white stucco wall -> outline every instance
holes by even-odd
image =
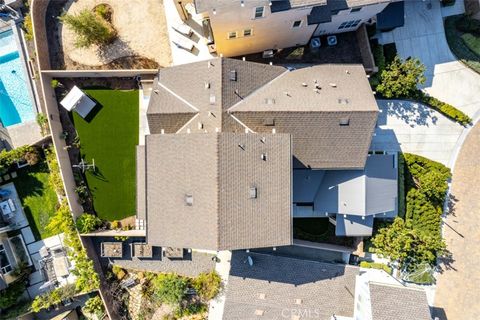
[[[389,3],[379,3],[381,4],[376,4],[365,6],[359,11],[355,12],[351,12],[351,9],[342,10],[337,14],[332,17],[332,21],[327,23],[319,24],[314,34],[316,36],[322,35],[339,33],[353,31],[357,29],[361,24],[366,22],[384,9]],[[344,22],[351,21],[354,20],[362,20],[357,26],[351,28],[338,30],[338,27]]]

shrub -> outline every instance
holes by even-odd
[[[38,149],[34,147],[33,147],[26,149],[24,156],[24,160],[31,166],[36,165],[40,160],[40,155]]]
[[[101,225],[102,221],[96,216],[92,214],[84,213],[79,217],[77,218],[76,222],[76,226],[80,233],[88,233],[94,231]]]
[[[15,304],[26,289],[24,281],[16,281],[8,286],[7,288],[2,291],[0,291],[0,309],[5,309],[15,305]]]
[[[35,297],[34,301],[32,302],[31,309],[34,312],[38,312],[42,310],[42,309],[46,309],[52,306],[60,304],[63,300],[74,297],[76,293],[75,286],[71,284],[68,284],[61,287],[55,289],[49,292]]]
[[[200,298],[204,301],[208,301],[216,297],[220,290],[221,284],[221,278],[216,271],[211,271],[213,272],[199,274],[193,281],[193,286]]]
[[[39,112],[36,117],[36,121],[39,126],[40,127],[42,136],[44,136],[49,133],[48,120],[45,114],[40,112]]]
[[[392,274],[392,268],[382,263],[378,263],[365,261],[361,261],[360,263],[360,267],[365,268],[370,268],[383,270],[389,274]]]
[[[179,308],[175,310],[175,317],[178,318],[187,317],[195,315],[204,313],[208,311],[207,305],[206,305],[202,303],[190,303],[183,308]]]
[[[87,300],[83,308],[86,312],[92,314],[101,315],[104,311],[104,306],[100,296],[96,296]]]
[[[387,98],[410,98],[416,96],[417,92],[418,92],[417,87],[419,84],[423,84],[426,80],[424,73],[426,69],[424,65],[417,59],[408,59],[404,61],[399,57],[397,55],[392,62],[382,71],[380,76],[381,82],[377,87],[377,91]]]
[[[110,223],[110,228],[115,230],[120,228],[120,222],[117,220],[115,220]]]
[[[110,8],[108,5],[104,4],[100,4],[96,6],[94,10],[96,14],[107,21],[110,21],[112,13]]]
[[[376,66],[378,67],[378,72],[380,73],[385,69],[386,65],[384,53],[383,46],[378,44],[375,44],[372,48],[372,50]]]
[[[61,195],[65,195],[62,178],[60,174],[60,171],[55,152],[52,148],[48,148],[50,149],[45,149],[46,158],[49,168],[50,172],[49,177],[49,183],[56,192]]]
[[[188,281],[184,278],[175,274],[160,274],[152,280],[152,282],[154,289],[154,294],[159,301],[173,306],[178,306],[184,298],[188,285]]]
[[[98,15],[86,9],[75,15],[66,14],[60,17],[61,22],[68,26],[77,34],[77,38],[75,44],[78,47],[89,47],[92,45],[98,45],[100,46],[105,45],[113,41],[116,36],[116,32],[110,24]]]
[[[7,151],[5,149],[0,152],[0,171],[5,171],[9,169],[12,165],[18,162],[26,161],[25,155],[29,154],[28,157],[32,157],[31,160],[33,164],[34,160],[33,157],[38,156],[37,161],[39,157],[37,148],[31,146],[25,145],[26,146],[19,147],[15,149]],[[36,153],[36,156],[31,154]]]
[[[447,117],[465,126],[471,123],[472,119],[467,115],[461,111],[457,109],[451,105],[441,101],[435,98],[422,93],[420,90],[417,95],[420,97],[420,101],[428,105],[433,109],[436,110]]]
[[[25,38],[28,42],[29,41],[33,40],[34,36],[33,29],[32,21],[30,13],[28,13],[24,18],[23,25],[23,29],[25,32]]]
[[[439,172],[435,171],[430,171],[422,175],[419,179],[419,185],[420,191],[424,193],[428,198],[436,203],[441,204],[445,197],[448,187],[448,185],[444,175]]]
[[[58,88],[60,86],[60,82],[56,79],[52,79],[50,83],[51,87],[54,89]]]

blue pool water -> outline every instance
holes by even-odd
[[[28,85],[25,78],[25,73],[14,37],[12,31],[0,33],[0,122],[6,127],[35,119],[35,112],[28,89]]]

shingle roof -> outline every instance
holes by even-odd
[[[136,213],[138,219],[145,219],[146,213],[146,187],[145,182],[146,184],[145,169],[145,147],[139,145],[136,149],[136,193],[137,205],[136,209],[137,215]]]
[[[330,320],[333,314],[340,316],[353,317],[354,307],[355,278],[358,273],[358,268],[344,265],[338,265],[265,254],[238,252],[234,252],[232,256],[230,273],[227,287],[223,319],[233,320],[238,319],[256,319],[255,312],[262,311],[263,315],[258,319],[290,319],[301,310],[320,320]],[[253,259],[253,267],[246,263],[248,255]]]
[[[244,132],[245,126],[255,132],[270,133],[274,127],[277,132],[288,133],[293,135],[294,155],[304,167],[332,169],[337,168],[363,168],[377,117],[378,109],[362,66],[358,65],[321,65],[288,72],[285,68],[238,60],[217,58],[212,60],[177,66],[160,70],[158,83],[154,88],[154,99],[150,101],[148,115],[150,132],[159,134],[163,128],[165,133],[208,132]],[[349,126],[339,126],[342,119],[349,120]],[[233,70],[237,81],[229,80]],[[268,120],[274,120],[274,126],[267,125]],[[179,103],[169,101],[173,97],[177,98]],[[156,97],[167,97],[162,100]]]
[[[424,290],[402,287],[376,283],[371,283],[369,284],[372,313],[372,320],[389,320],[393,319],[400,320],[432,320],[429,308],[426,294]]]
[[[290,173],[291,159],[290,134],[272,134],[268,135],[221,133],[207,133],[203,134],[150,135],[146,137],[147,217],[147,242],[152,245],[217,250],[228,250],[291,244],[291,177]],[[186,197],[191,197],[192,205],[187,205]],[[256,198],[249,196],[254,190]],[[262,153],[266,158],[262,160]]]

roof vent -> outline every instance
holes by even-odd
[[[208,68],[213,67],[213,65],[211,61],[208,61]]]
[[[243,144],[238,144],[239,147],[243,150],[245,150],[245,145]]]
[[[267,157],[266,153],[262,153],[261,155],[261,159],[264,161],[268,160],[267,159]]]
[[[257,309],[256,311],[255,309],[255,315],[258,316],[263,316],[264,312],[264,310]]]
[[[337,86],[337,84],[333,83],[329,83],[329,84],[331,87],[336,88]]]
[[[275,104],[275,99],[273,98],[266,98],[265,100],[265,104],[271,105]]]
[[[215,104],[216,100],[216,99],[215,95],[211,94],[210,97],[210,104],[213,105]]]
[[[320,85],[319,84],[315,84],[315,88],[319,90],[321,90],[322,89]]]
[[[343,117],[345,118],[341,118],[339,123],[341,127],[342,126],[348,126],[349,124],[349,117]]]
[[[186,194],[185,197],[185,202],[187,206],[193,206],[193,195],[189,194]]]
[[[350,74],[350,71],[349,70],[345,70],[346,75],[347,74]]]
[[[290,97],[292,96],[288,93],[290,92],[285,91],[287,92],[284,92],[285,95],[289,97]]]
[[[158,88],[157,90],[156,88],[154,91],[155,94],[158,94],[159,92]]]
[[[264,125],[267,126],[273,126],[275,125],[275,121],[274,118],[265,118],[263,122]]]
[[[338,98],[338,100],[337,100],[339,104],[349,104],[349,99],[345,98]]]
[[[161,134],[164,134],[165,133],[164,129],[161,129]]]
[[[199,130],[203,129],[204,126],[202,122],[198,122],[198,128]]]
[[[265,300],[266,298],[266,294],[264,293],[260,293],[258,297],[258,299]]]
[[[257,198],[257,188],[255,187],[250,187],[249,192],[249,197],[253,199]]]
[[[210,83],[209,82],[205,82],[204,87],[205,85],[205,89],[209,89],[210,87]]]
[[[304,82],[302,84],[303,87],[308,87],[308,84]]]
[[[230,73],[230,77],[229,75],[230,81],[237,81],[237,74],[236,70],[231,70]]]
[[[302,304],[302,299],[295,299],[295,304],[300,305]]]
[[[263,137],[259,140],[263,143],[267,142],[266,141],[266,138],[264,137]]]

